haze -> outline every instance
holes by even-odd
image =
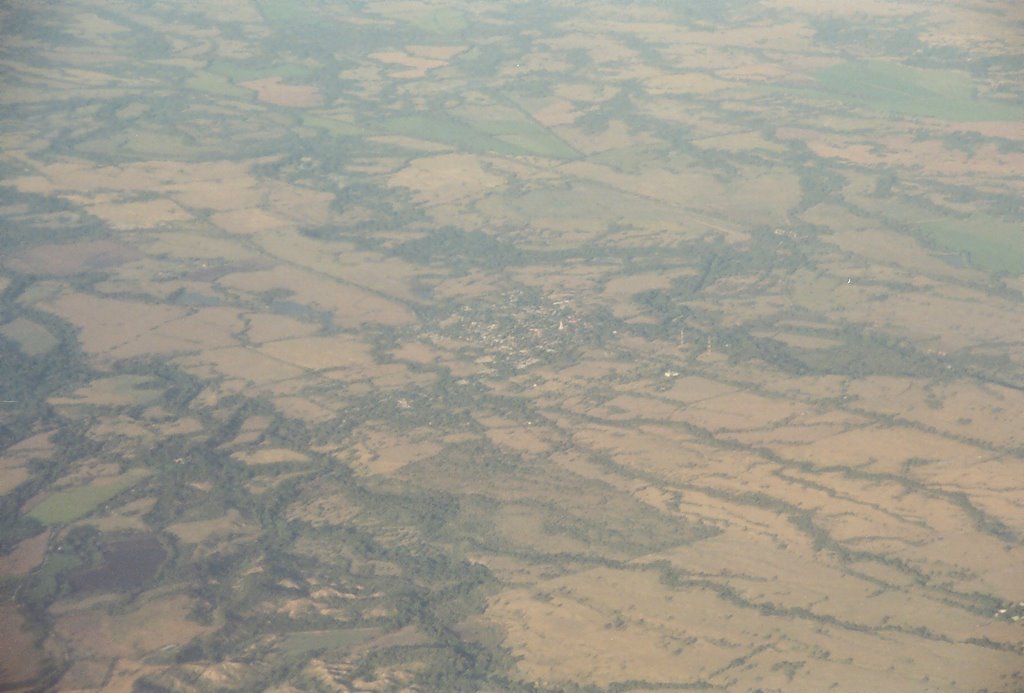
[[[1024,9],[1008,0],[811,2],[804,0],[587,1],[337,0],[9,0],[0,12],[0,691],[208,691],[1010,691],[1024,691]]]

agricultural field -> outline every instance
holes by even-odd
[[[934,3],[864,1],[841,7],[802,0],[525,2],[445,0],[264,0],[12,3],[0,12],[0,690],[153,691],[669,691],[1024,691],[1024,9],[1004,0]]]

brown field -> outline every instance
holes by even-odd
[[[118,659],[138,660],[167,646],[182,645],[192,638],[210,629],[185,619],[191,600],[183,595],[159,594],[141,598],[137,606],[126,613],[113,615],[101,608],[77,611],[61,616],[55,628],[58,639],[81,659]]]
[[[459,154],[445,154],[432,157],[423,157],[416,159],[407,167],[391,177],[389,185],[411,189],[417,200],[426,205],[450,205],[480,196],[488,191],[505,185],[506,179],[485,170],[479,157]]]
[[[236,452],[231,456],[249,465],[261,465],[283,463],[309,462],[308,456],[302,453],[293,450],[283,449],[261,449],[250,452]]]
[[[351,452],[355,455],[354,467],[370,474],[379,474],[388,475],[414,461],[431,457],[441,452],[443,446],[433,441],[430,429],[415,430],[399,436],[387,431],[370,429]]]
[[[33,475],[25,465],[13,465],[5,464],[0,470],[0,492],[5,494],[13,491],[20,485]]]
[[[87,242],[61,245],[40,245],[5,259],[2,263],[17,271],[33,273],[63,275],[71,275],[91,269],[101,269],[141,257],[131,246],[111,241],[85,241]]]
[[[292,85],[281,83],[280,78],[274,77],[240,83],[240,85],[256,92],[258,98],[262,101],[280,106],[301,107],[310,107],[320,105],[321,99],[318,88],[308,85]]]
[[[488,438],[495,444],[524,452],[537,454],[550,451],[554,441],[544,434],[543,430],[535,430],[529,426],[524,430],[520,423],[512,420],[494,416],[486,417],[477,416],[477,421],[486,428]]]
[[[224,517],[206,520],[199,520],[179,523],[168,526],[167,531],[173,534],[181,541],[187,544],[200,544],[229,538],[250,537],[254,528],[241,518],[237,510],[232,509]]]
[[[317,331],[319,326],[281,315],[269,313],[253,313],[242,316],[246,326],[244,335],[250,343],[259,344],[291,338],[304,337]]]
[[[43,665],[44,654],[36,647],[33,635],[26,630],[26,623],[15,605],[4,605],[0,610],[0,639],[5,644],[0,649],[0,680],[5,688],[9,687],[14,690],[30,690],[32,681],[38,674]]]
[[[233,262],[244,264],[252,263],[258,258],[258,254],[236,239],[221,238],[195,232],[162,230],[161,231],[146,235],[146,251],[155,256],[170,256],[174,258],[205,261],[231,258]],[[214,219],[219,215],[213,214]]]
[[[388,65],[396,65],[410,69],[390,71],[389,76],[396,79],[418,79],[426,76],[430,70],[443,66],[448,63],[444,60],[434,59],[421,56],[416,56],[401,52],[381,52],[368,55],[373,59]]]
[[[3,460],[23,463],[33,459],[44,459],[54,453],[55,446],[52,440],[55,431],[51,430],[37,433],[25,438],[4,450]]]
[[[234,311],[229,309],[208,308],[193,311],[166,305],[156,305],[81,294],[66,293],[56,298],[46,307],[57,315],[65,318],[80,328],[80,338],[84,349],[95,354],[102,354],[107,358],[124,358],[137,355],[185,352],[201,347],[226,346],[234,342],[232,335],[241,326]]]
[[[200,355],[182,358],[177,361],[185,369],[202,377],[222,377],[227,380],[220,387],[235,390],[245,389],[251,385],[264,386],[281,381],[292,380],[301,377],[305,372],[302,368],[278,360],[263,354],[251,347],[232,347],[227,349],[209,350]]]
[[[230,274],[219,281],[222,286],[254,294],[275,289],[281,289],[291,292],[289,300],[319,310],[330,311],[339,325],[355,327],[367,323],[376,323],[388,325],[404,324],[411,320],[411,312],[403,306],[354,286],[348,286],[322,276],[316,272],[283,265],[271,270]]]
[[[324,493],[311,502],[296,503],[289,512],[289,518],[306,520],[315,526],[345,525],[360,512],[359,506],[354,504],[345,493]]]
[[[265,343],[260,348],[260,352],[278,361],[295,365],[306,370],[332,370],[343,369],[359,374],[374,364],[367,345],[355,339],[340,337],[312,337],[297,339],[288,339]]]
[[[79,523],[91,525],[102,532],[146,532],[149,528],[143,517],[152,510],[157,500],[156,498],[141,498],[137,500],[132,500],[116,508],[105,509],[102,513],[93,515]]]
[[[122,230],[149,229],[191,220],[191,214],[170,200],[163,199],[143,202],[113,202],[89,205],[88,209],[93,214],[107,222],[113,229]]]
[[[137,376],[124,375],[94,380],[87,386],[74,391],[69,397],[53,398],[50,403],[56,406],[82,404],[101,406],[122,406],[143,403],[158,398],[162,392],[158,382],[146,376]]]
[[[237,234],[256,234],[271,231],[285,230],[291,226],[290,221],[260,208],[243,208],[220,212],[211,216],[211,222],[230,233]]]
[[[50,536],[48,532],[44,532],[34,537],[23,540],[16,545],[12,551],[0,557],[0,576],[13,576],[26,574],[40,565],[44,560]]]
[[[859,398],[858,406],[881,413],[894,414],[949,434],[984,440],[993,445],[1004,447],[1014,447],[1024,442],[1024,431],[1014,425],[1024,408],[1024,395],[1020,391],[992,384],[979,385],[968,381],[937,383],[911,379],[874,377],[852,383],[848,392]]]

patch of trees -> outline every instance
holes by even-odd
[[[392,253],[411,262],[422,263],[439,263],[457,271],[465,271],[472,268],[495,270],[522,264],[527,260],[526,254],[510,242],[491,234],[478,231],[466,231],[455,227],[448,226],[433,231],[417,239],[408,241],[396,247]]]

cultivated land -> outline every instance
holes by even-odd
[[[0,689],[150,691],[450,691],[673,690],[1022,691],[1024,682],[1024,11],[1010,1],[829,3],[789,0],[737,2],[483,2],[261,0],[14,2],[0,7],[0,441]]]

